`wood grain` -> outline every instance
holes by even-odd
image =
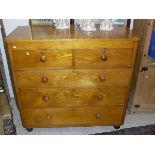
[[[106,86],[120,86],[124,87],[128,86],[128,82],[131,77],[131,74],[132,70],[130,69],[76,69],[72,70],[68,69],[64,70],[30,70],[16,71],[17,84],[18,88],[42,88],[61,87],[87,87]],[[44,78],[48,78],[47,82],[43,82],[42,79]],[[102,80],[101,77],[105,78],[105,80]]]
[[[73,108],[58,108],[38,109],[24,109],[24,127],[44,127],[63,126],[87,126],[102,125],[117,124],[121,124],[121,115],[123,108],[123,106],[119,105],[121,106],[103,106],[89,107]]]
[[[20,89],[19,91],[20,101],[22,105],[23,108],[42,108],[53,107],[57,107],[80,106],[78,107],[93,105],[91,106],[104,105],[120,105],[124,104],[126,92],[127,90],[126,88],[104,87],[102,88],[77,88],[69,89],[65,88],[41,89]],[[33,97],[33,103],[32,100],[32,95]],[[45,101],[45,97],[47,98]]]
[[[154,104],[154,94],[153,96],[154,91],[153,87],[154,83],[154,78],[153,80],[154,73],[153,69],[154,65],[154,61],[149,58],[148,55],[149,46],[152,32],[154,21],[153,19],[142,19],[140,20],[135,20],[133,28],[134,32],[135,32],[141,36],[141,40],[139,43],[137,56],[135,68],[134,76],[132,84],[130,99],[129,110],[130,113],[140,113],[151,112],[154,110],[152,109],[151,111],[152,104]],[[146,68],[146,70],[143,70],[143,68]],[[148,67],[148,71],[147,69]],[[150,108],[149,106],[150,104]]]
[[[95,68],[114,67],[131,67],[132,65],[132,58],[133,50],[131,49],[118,49],[112,48],[110,49],[98,49],[92,50],[88,49],[82,50],[76,50],[75,53],[75,63],[76,67],[82,68],[86,67]],[[106,56],[107,58],[106,60],[102,60],[101,56]]]
[[[112,31],[100,31],[98,26],[97,31],[91,32],[86,32],[81,30],[80,28],[72,26],[71,27],[69,30],[59,30],[54,28],[56,27],[52,26],[22,26],[18,27],[15,31],[10,34],[6,39],[7,42],[30,42],[38,40],[48,42],[46,41],[55,40],[62,40],[66,39],[70,41],[70,39],[79,39],[77,40],[86,39],[92,40],[95,39],[125,39],[138,40],[138,38],[136,34],[133,34],[131,30],[125,26],[118,26],[116,25]]]
[[[150,67],[149,66],[148,71],[143,72],[141,76],[140,75],[141,79],[140,78],[137,84],[137,88],[138,87],[136,91],[136,95],[138,96],[134,97],[133,103],[135,103],[132,106],[134,112],[137,113],[137,112],[139,113],[140,111],[145,113],[146,112],[148,113],[150,109],[150,112],[154,110],[152,109],[151,111],[151,107],[153,107],[153,103],[155,106],[155,82],[154,78],[155,76],[155,72],[154,67]]]
[[[121,125],[124,120],[132,76],[136,54],[136,49],[139,38],[131,32],[132,31],[123,26],[115,26],[113,31],[107,32],[98,30],[91,33],[84,32],[71,26],[71,30],[57,30],[50,26],[35,26],[29,27],[19,27],[6,38],[9,51],[9,56],[15,89],[15,95],[16,95],[23,126],[27,128],[40,127],[52,127],[75,126],[115,125]],[[105,62],[101,62],[101,55],[103,60],[108,60]],[[107,54],[108,58],[107,58],[102,54]]]
[[[55,67],[57,68],[72,67],[72,51],[70,50],[41,50],[37,51],[29,50],[18,50],[13,52],[13,58],[15,66],[16,69],[25,68],[51,68]],[[45,58],[45,62],[42,62],[41,60],[43,56]]]
[[[134,113],[139,114],[154,114],[155,108],[155,104],[154,103],[152,104],[143,104],[145,103],[142,104],[136,108],[136,106],[135,108],[136,104],[133,108],[133,113],[136,114]]]
[[[58,40],[40,41],[40,43],[38,39],[38,41],[32,41],[34,40],[27,42],[12,42],[11,44],[12,50],[38,50],[47,49],[49,50],[54,49],[58,49],[62,50],[66,49],[95,49],[112,48],[134,48],[134,46],[135,42],[127,39],[125,40],[126,39],[120,40],[122,39],[116,39],[104,40],[104,41],[101,39],[83,39],[77,40],[79,39],[76,39],[72,40]]]

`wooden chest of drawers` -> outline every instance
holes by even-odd
[[[137,47],[138,39],[130,30],[123,26],[115,26],[114,31],[106,32],[98,30],[94,32],[85,32],[73,27],[69,30],[56,30],[51,26],[34,26],[32,27],[19,27],[5,39],[8,45],[10,62],[11,64],[16,95],[23,125],[25,128],[44,127],[75,126],[86,126],[109,125],[113,125],[117,126],[123,123],[127,105],[129,92],[133,73]]]

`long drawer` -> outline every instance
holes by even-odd
[[[123,109],[124,109],[123,105],[118,105],[120,106],[99,106],[93,107],[73,108],[58,108],[38,109],[25,109],[23,110],[24,118],[24,126],[27,127],[40,127],[69,126],[79,126],[104,125],[108,125],[121,124],[122,122],[122,117]]]
[[[72,54],[71,50],[60,50],[54,49],[52,50],[15,50],[13,53],[13,55],[14,65],[16,69],[25,68],[50,68],[55,67],[61,68],[68,67],[72,67]]]
[[[18,88],[42,88],[61,87],[77,87],[106,86],[128,86],[128,83],[131,77],[132,70],[130,69],[79,69],[71,70],[73,69],[69,69],[67,70],[26,70],[18,71],[16,72],[16,76],[17,84]]]
[[[83,88],[67,89],[63,88],[47,89],[19,89],[19,97],[23,108],[44,108],[56,106],[57,107],[79,106],[98,105],[120,105],[124,104],[126,95],[126,88],[119,88],[111,87],[113,88],[105,87],[103,88]],[[33,96],[33,100],[32,102],[32,98]]]
[[[112,48],[108,49],[91,49],[75,50],[75,66],[81,68],[86,67],[95,68],[112,67],[125,67],[123,66],[130,67],[132,64],[133,49],[127,49],[121,48],[123,49],[117,48]]]

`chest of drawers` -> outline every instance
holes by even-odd
[[[17,100],[18,105],[23,125],[26,128],[49,127],[76,126],[88,126],[109,125],[113,125],[117,126],[122,124],[124,120],[128,99],[134,66],[138,42],[138,38],[132,34],[130,30],[123,26],[115,26],[114,31],[106,32],[98,30],[94,32],[85,32],[73,27],[69,30],[56,30],[51,26],[34,26],[30,27],[19,27],[5,39],[8,46],[9,56]]]

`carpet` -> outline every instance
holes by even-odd
[[[155,135],[155,125],[147,125],[145,126],[135,127],[123,129],[117,131],[107,132],[97,133],[93,135]]]

